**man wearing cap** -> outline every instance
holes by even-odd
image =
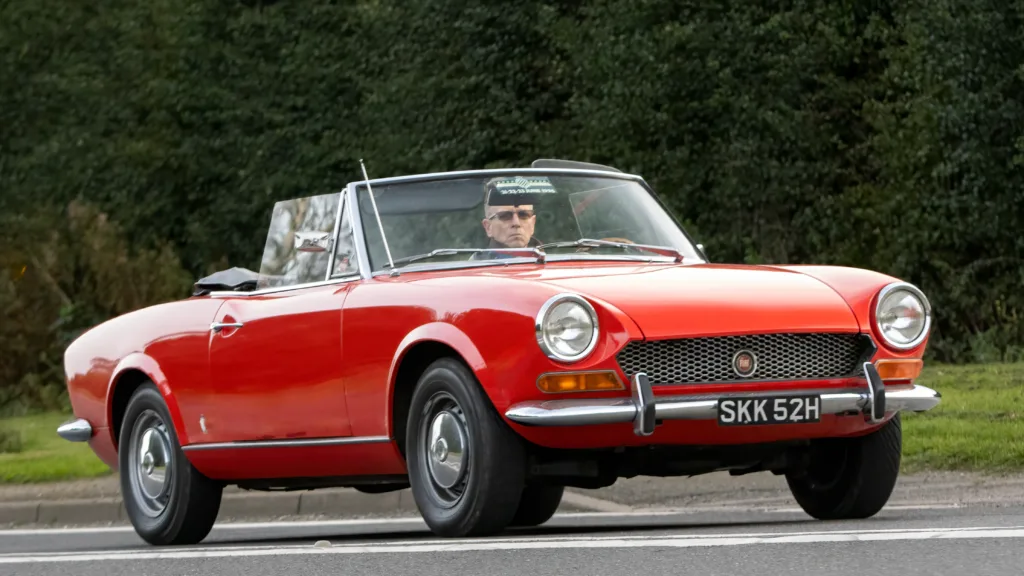
[[[530,177],[516,176],[494,178],[488,181],[485,186],[484,218],[481,223],[490,240],[489,247],[498,249],[505,248],[523,248],[540,244],[533,236],[536,222],[536,215],[534,211],[534,202],[538,195],[556,193],[546,177]],[[521,253],[504,253],[486,252],[475,254],[473,258],[520,257]]]

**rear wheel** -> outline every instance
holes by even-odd
[[[407,467],[413,496],[428,527],[437,535],[451,537],[486,535],[501,531],[509,525],[518,509],[526,472],[525,448],[521,440],[500,418],[469,369],[455,359],[443,358],[431,364],[422,375],[412,396],[406,435]]]
[[[891,495],[899,475],[902,446],[901,416],[897,414],[877,431],[861,437],[820,440],[812,444],[808,466],[801,471],[787,473],[787,482],[797,502],[806,513],[817,519],[861,519],[873,516],[884,507]]]
[[[126,512],[136,531],[143,540],[154,545],[194,544],[203,540],[211,530],[218,515],[222,492],[220,484],[204,476],[193,468],[181,449],[166,404],[154,384],[147,382],[137,389],[129,401],[121,427],[119,442],[119,462],[121,489]]]
[[[528,527],[541,525],[551,519],[560,505],[564,492],[564,486],[556,485],[533,484],[528,486],[524,489],[518,509],[511,523],[512,526]]]

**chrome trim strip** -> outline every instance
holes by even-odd
[[[228,449],[240,449],[290,447],[332,446],[337,445],[383,443],[390,442],[390,438],[386,436],[367,436],[363,437],[337,437],[302,439],[272,440],[244,441],[209,443],[194,443],[181,447],[185,451]]]
[[[364,233],[363,225],[361,215],[361,209],[355,184],[348,184],[347,193],[352,201],[352,208],[349,213],[356,249],[360,276],[364,279],[370,279],[373,277],[372,268],[370,262],[368,242]]]
[[[402,275],[409,273],[420,272],[427,273],[431,272],[448,271],[474,268],[501,267],[518,264],[541,264],[535,256],[528,258],[510,258],[506,259],[451,261],[435,263],[414,264],[398,268]],[[391,269],[382,269],[372,273],[372,277],[385,276],[393,276]]]
[[[362,278],[357,275],[348,275],[348,276],[333,278],[328,280],[285,286],[272,287],[254,291],[247,292],[241,291],[214,291],[209,294],[210,298],[219,297],[249,297],[303,289],[333,285],[359,280]]]
[[[72,421],[67,422],[61,425],[57,429],[57,434],[62,438],[68,441],[75,442],[86,442],[91,439],[93,431],[91,424],[85,419],[79,418]]]
[[[331,279],[334,274],[337,246],[339,241],[340,223],[340,218],[346,202],[346,194],[344,189],[339,194],[339,205],[336,214],[332,236],[333,240],[329,254],[329,261],[324,280],[327,281]]]
[[[719,400],[729,398],[749,398],[817,394],[821,396],[821,414],[868,414],[871,408],[869,392],[862,388],[849,389],[806,389],[741,393],[704,394],[680,396],[654,397],[654,412],[657,420],[713,420],[717,418],[717,405]],[[639,422],[639,404],[631,398],[618,398],[604,399],[578,399],[531,401],[515,404],[505,411],[505,416],[514,422],[530,426],[576,426]],[[912,388],[886,389],[886,411],[891,412],[905,411],[920,412],[930,410],[940,403],[941,393],[926,387],[915,384]]]
[[[611,172],[598,170],[559,168],[498,168],[496,169],[478,169],[416,174],[378,178],[368,180],[371,186],[394,184],[399,183],[420,182],[433,180],[472,177],[483,177],[510,174],[554,174],[598,176],[614,179],[638,181],[643,181],[642,177],[636,174]],[[350,183],[354,185],[365,185],[365,179]]]
[[[632,262],[648,264],[674,264],[673,259],[663,257],[657,258],[622,256],[609,255],[605,256],[595,255],[553,255],[545,253],[544,260],[540,261],[535,258],[511,258],[484,260],[449,261],[434,263],[414,264],[398,268],[401,274],[420,272],[448,271],[475,268],[531,264],[541,264],[555,262],[605,261],[620,262]],[[372,277],[392,275],[390,269],[383,269],[372,273]]]

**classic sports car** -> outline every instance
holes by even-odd
[[[267,491],[345,486],[375,494],[410,487],[423,518],[434,534],[453,537],[496,533],[509,526],[540,525],[554,515],[566,487],[599,488],[636,475],[683,476],[727,470],[736,475],[763,471],[785,475],[795,500],[810,516],[821,519],[870,517],[885,505],[897,480],[901,455],[901,411],[925,411],[939,404],[939,393],[916,384],[932,321],[929,303],[918,288],[882,273],[841,267],[712,264],[641,177],[601,165],[540,159],[529,168],[462,171],[356,181],[340,192],[279,202],[273,209],[260,270],[230,269],[198,281],[190,298],[134,311],[96,326],[73,342],[65,352],[66,378],[76,418],[57,429],[66,440],[83,441],[120,476],[126,510],[139,536],[156,545],[202,541],[216,520],[224,485]]]

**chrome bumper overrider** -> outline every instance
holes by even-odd
[[[509,419],[520,424],[532,426],[570,426],[593,425],[634,422],[634,433],[641,436],[647,436],[653,433],[656,420],[717,420],[719,400],[730,398],[753,398],[816,394],[821,396],[821,414],[863,415],[868,422],[880,422],[887,412],[904,411],[920,412],[930,410],[940,402],[940,393],[927,387],[916,385],[891,389],[885,388],[874,366],[868,362],[865,366],[868,384],[866,388],[832,389],[770,390],[742,393],[701,394],[655,398],[646,374],[638,373],[632,379],[632,398],[596,399],[575,399],[532,401],[514,404],[504,413]]]
[[[76,420],[65,423],[58,427],[57,434],[66,440],[74,442],[86,442],[91,438],[93,430],[89,422],[83,419],[76,419]]]

